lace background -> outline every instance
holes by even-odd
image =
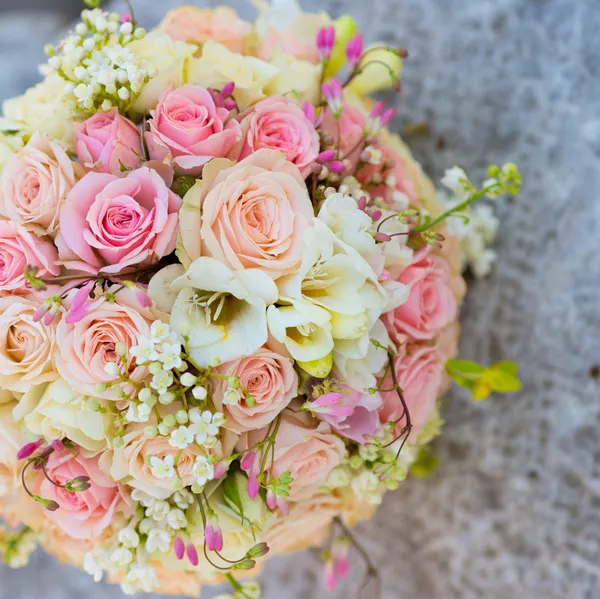
[[[491,279],[472,284],[463,315],[462,356],[486,362],[506,357],[520,362],[525,385],[522,393],[475,404],[456,389],[447,397],[445,434],[436,445],[441,465],[430,479],[407,481],[396,493],[388,495],[375,520],[361,527],[359,533],[382,570],[385,599],[597,599],[600,595],[600,382],[589,375],[590,368],[600,361],[600,256],[597,249],[600,226],[600,3],[592,0],[304,0],[306,10],[326,9],[336,16],[347,11],[357,19],[368,39],[407,46],[412,54],[406,64],[402,95],[397,98],[398,128],[407,121],[428,120],[434,135],[411,145],[429,173],[438,180],[444,169],[458,162],[477,178],[489,162],[516,161],[522,169],[525,183],[518,202],[501,210],[503,219],[498,245],[500,261]],[[15,94],[34,83],[43,41],[53,37],[64,21],[37,13],[35,18],[0,13],[0,98]],[[0,568],[0,599],[42,596],[46,599],[122,598],[119,589],[94,585],[85,574],[58,565],[51,557],[37,555],[28,569],[14,572]],[[270,562],[262,579],[266,599],[315,599],[325,597],[317,555],[303,554]],[[149,26],[159,19],[177,0],[134,0],[140,17]],[[353,597],[351,580],[335,597]],[[437,136],[443,136],[447,148],[439,150]],[[249,14],[242,1],[232,3]]]

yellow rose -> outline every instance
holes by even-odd
[[[400,77],[402,71],[403,63],[402,59],[397,52],[391,50],[382,46],[380,47],[372,47],[365,52],[359,66],[361,73],[354,78],[348,86],[352,91],[360,96],[367,95],[389,88],[396,84]]]
[[[13,413],[15,421],[22,421],[33,434],[44,437],[49,440],[67,438],[91,453],[95,454],[107,449],[109,440],[113,435],[113,426],[114,416],[108,411],[102,412],[92,410],[90,406],[90,400],[74,391],[64,380],[59,379],[48,385],[40,385],[33,388],[21,398]]]
[[[57,75],[50,77],[27,91],[24,95],[4,101],[3,109],[5,118],[0,120],[0,130],[16,130],[29,137],[36,132],[45,134],[57,141],[61,141],[69,145],[73,142],[74,136],[72,123],[80,117],[77,111],[75,96],[69,92],[65,81]]]
[[[0,132],[0,174],[1,174],[6,163],[17,151],[23,147],[23,139],[18,135],[6,135]]]
[[[233,81],[235,85],[234,97],[242,111],[267,95],[266,88],[279,72],[276,67],[255,57],[245,56],[232,52],[222,45],[212,41],[208,41],[204,44],[201,57],[190,59],[188,63],[187,76],[187,83],[215,89],[222,89],[226,83]]]
[[[321,73],[322,69],[321,65],[302,60],[297,60],[293,56],[276,51],[269,62],[278,69],[278,73],[265,88],[267,95],[279,95],[291,97],[303,102],[318,103],[320,90]]]
[[[186,66],[188,61],[197,49],[196,46],[180,41],[174,41],[166,33],[159,31],[153,31],[140,40],[131,43],[128,47],[135,55],[137,59],[144,62],[148,70],[156,69],[156,75],[147,83],[134,105],[134,111],[141,113],[145,113],[156,107],[160,96],[171,87],[179,88],[186,83]]]

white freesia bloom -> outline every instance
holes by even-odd
[[[265,88],[275,77],[279,72],[278,68],[257,58],[232,52],[224,46],[209,39],[204,45],[201,58],[189,60],[187,82],[191,84],[218,89],[222,89],[225,84],[231,81],[235,83],[234,97],[242,111],[266,96]]]
[[[355,249],[369,264],[378,276],[383,269],[385,262],[384,250],[385,244],[377,244],[371,232],[373,221],[370,216],[358,208],[357,203],[351,196],[337,193],[329,196],[324,202],[317,217],[328,226],[338,239]]]
[[[323,358],[333,351],[334,343],[331,330],[331,316],[328,311],[307,300],[283,297],[285,305],[269,307],[267,313],[269,330],[275,339],[284,345],[294,359],[303,362],[309,362]]]
[[[383,369],[388,359],[387,351],[373,344],[373,340],[384,347],[389,347],[389,336],[386,329],[381,320],[377,320],[369,333],[366,346],[361,343],[354,345],[354,357],[350,347],[346,353],[337,351],[333,354],[337,370],[347,384],[357,390],[361,390],[372,387],[377,387],[377,380],[375,375]]]
[[[374,271],[358,252],[337,238],[324,222],[315,217],[312,228],[306,234],[306,248],[299,273],[279,279],[278,284],[282,296],[306,301],[327,311],[330,315],[331,334],[336,344],[336,351],[346,354],[349,340],[352,344],[364,339],[368,344],[368,332],[385,309],[388,302],[388,295],[378,281]],[[342,342],[339,350],[337,342]]]
[[[171,328],[184,338],[189,353],[195,364],[206,369],[215,358],[223,362],[251,354],[264,344],[268,339],[266,308],[277,300],[278,294],[276,284],[265,273],[257,269],[249,269],[241,271],[232,271],[225,265],[210,257],[200,257],[192,263],[186,272],[171,282],[168,293],[174,290],[177,294],[171,310]],[[163,305],[165,298],[157,298]]]
[[[471,186],[466,172],[462,168],[455,166],[446,170],[441,182],[443,186],[451,190],[458,199],[463,200],[467,198],[470,192]]]

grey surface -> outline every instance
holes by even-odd
[[[439,178],[444,168],[458,162],[478,176],[489,161],[517,160],[526,178],[522,197],[505,212],[498,247],[501,259],[492,278],[472,285],[463,316],[462,355],[485,362],[508,357],[521,362],[525,383],[523,393],[475,405],[455,391],[446,403],[447,430],[437,446],[442,465],[430,480],[408,482],[388,498],[374,521],[360,528],[367,548],[382,567],[385,599],[598,599],[600,588],[600,384],[589,376],[590,367],[600,361],[600,256],[597,243],[600,226],[600,5],[597,0],[337,0],[306,0],[305,8],[326,7],[334,14],[352,12],[368,36],[408,46],[412,55],[406,66],[403,95],[398,99],[399,121],[427,119],[447,143],[447,150],[438,151],[434,139],[418,142],[414,148],[431,174]],[[42,595],[47,599],[118,598],[119,590],[92,586],[85,575],[57,565],[50,557],[38,557],[28,571],[1,571],[0,599]],[[273,561],[263,577],[266,599],[314,599],[324,597],[317,558],[309,554]],[[7,45],[4,17],[0,15],[0,95],[15,92],[30,81],[30,41],[7,27],[13,41]],[[136,0],[137,12],[150,22],[176,1]],[[41,35],[46,23],[29,23],[29,32]],[[16,48],[26,51],[17,68],[13,63]],[[348,584],[337,597],[354,597]]]

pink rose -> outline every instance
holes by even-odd
[[[151,112],[150,131],[145,134],[151,159],[160,160],[170,158],[178,172],[191,175],[199,175],[205,163],[216,157],[225,157],[240,137],[240,124],[234,119],[228,120],[230,112],[226,108],[217,107],[210,93],[203,87],[186,85],[180,88],[168,90],[162,95],[156,109]]]
[[[248,391],[256,403],[251,408],[246,402],[243,392],[239,389],[235,392],[238,397],[238,404],[224,403],[225,396],[228,388],[228,380],[218,379],[213,380],[213,400],[218,410],[222,411],[227,418],[226,427],[235,432],[240,433],[261,428],[271,423],[297,394],[298,379],[291,360],[266,348],[261,348],[251,355],[221,365],[216,369],[219,374],[229,377],[237,377],[242,388]]]
[[[239,145],[232,151],[232,155],[238,160],[242,159],[262,148],[277,150],[281,151],[287,159],[298,167],[304,177],[308,176],[311,166],[315,161],[319,153],[320,141],[315,128],[295,101],[278,96],[272,96],[257,103],[239,117],[242,131],[242,139]]]
[[[81,455],[74,455],[69,452],[64,452],[60,455],[52,455],[48,462],[47,474],[58,486],[81,476],[90,477],[90,488],[85,491],[73,493],[57,486],[39,474],[37,483],[33,485],[34,492],[45,499],[57,502],[61,508],[53,512],[46,512],[46,517],[55,524],[69,536],[75,539],[97,539],[112,523],[116,512],[124,510],[126,506],[118,485],[103,474],[98,465],[98,458],[86,458]]]
[[[362,112],[351,105],[345,104],[342,111],[339,119],[336,119],[329,109],[325,109],[323,121],[321,127],[321,131],[323,135],[330,138],[332,143],[327,145],[327,149],[340,149],[340,159],[349,159],[351,166],[350,170],[354,170],[359,161],[360,155],[366,144],[365,134],[366,121]]]
[[[380,423],[378,412],[382,405],[383,401],[379,393],[372,394],[355,390],[345,386],[340,386],[339,392],[326,394],[335,404],[330,410],[316,413],[317,418],[329,424],[336,433],[357,443],[364,444],[380,429]],[[343,410],[336,410],[336,405],[352,411],[350,415]]]
[[[305,233],[314,218],[314,212],[303,177],[296,166],[286,161],[284,155],[277,151],[261,149],[230,168],[210,164],[204,173],[202,183],[191,190],[185,198],[181,227],[182,245],[188,259],[193,260],[202,255],[214,257],[234,269],[259,268],[275,279],[296,271],[302,259]]]
[[[409,411],[413,428],[411,439],[415,439],[429,421],[435,412],[437,400],[441,393],[444,380],[445,366],[446,359],[437,347],[425,344],[416,344],[403,347],[394,360],[394,365],[399,386],[403,389],[403,395]],[[384,402],[380,413],[381,423],[399,421],[395,431],[400,432],[406,423],[402,403],[396,391],[382,393]],[[386,390],[393,387],[392,377],[389,373],[382,385]]]
[[[440,257],[426,253],[416,256],[416,261],[400,274],[398,281],[411,287],[409,298],[405,303],[384,315],[382,319],[391,337],[397,344],[401,344],[408,338],[416,340],[431,340],[445,327],[455,320],[457,313],[457,303],[449,285],[450,277],[450,270],[448,264]]]
[[[128,173],[125,177],[101,173],[89,173],[76,185],[68,196],[60,215],[60,231],[57,241],[60,258],[67,268],[94,273],[99,272],[116,273],[134,265],[147,265],[174,251],[177,233],[178,216],[181,200],[174,194],[156,171],[146,167]]]
[[[278,477],[287,470],[294,480],[290,487],[289,500],[297,501],[311,497],[320,487],[326,483],[332,470],[340,464],[345,453],[345,443],[336,435],[332,433],[330,427],[324,422],[320,422],[305,412],[295,413],[284,410],[276,439],[273,464],[271,469],[271,459],[267,459],[267,465],[273,477]],[[264,438],[267,430],[249,432],[239,441],[242,446],[251,447]]]
[[[44,230],[38,227],[32,226],[26,227],[11,221],[0,221],[0,297],[14,294],[23,295],[29,293],[23,273],[26,266],[38,268],[37,275],[41,277],[51,277],[60,275],[60,268],[56,263],[58,259],[57,250],[49,239],[42,237]]]
[[[247,22],[240,19],[235,10],[228,7],[222,6],[212,9],[202,9],[192,6],[181,6],[169,12],[158,28],[167,34],[175,41],[194,43],[200,45],[210,40],[214,41],[226,47],[232,52],[243,53],[245,45],[245,39],[252,31],[251,25]]]
[[[59,351],[55,357],[58,372],[74,389],[82,394],[113,399],[117,399],[115,392],[110,390],[105,393],[100,393],[94,388],[97,384],[114,382],[115,378],[105,372],[105,364],[117,361],[116,346],[119,342],[124,345],[128,353],[132,346],[137,345],[140,336],[150,336],[150,323],[152,316],[149,311],[142,309],[133,297],[133,291],[126,289],[119,292],[115,302],[111,302],[103,297],[96,302],[93,309],[76,323],[69,323],[63,318],[57,326],[56,341]],[[137,380],[146,373],[145,369],[138,367],[129,372],[132,380]],[[133,360],[129,355],[129,365]]]
[[[40,225],[48,234],[54,236],[58,226],[58,216],[60,207],[79,176],[81,176],[79,165],[71,161],[63,147],[56,142],[50,141],[36,132],[26,146],[14,155],[7,161],[0,180],[0,213],[8,219],[19,223]]]
[[[130,170],[140,166],[143,152],[140,132],[134,123],[120,115],[117,108],[105,113],[97,113],[82,123],[74,123],[76,138],[76,149],[79,162],[87,169],[105,173],[119,173],[124,168]]]

